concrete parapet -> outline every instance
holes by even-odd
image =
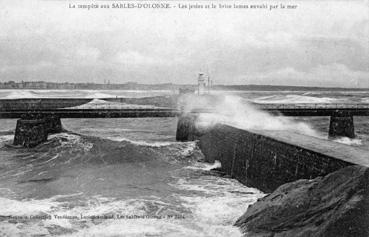
[[[279,186],[286,183],[300,179],[310,179],[330,173],[347,166],[355,164],[369,166],[365,158],[365,152],[361,155],[361,150],[356,150],[348,146],[343,149],[338,147],[344,145],[298,134],[278,132],[276,133],[270,132],[270,137],[267,130],[260,133],[256,131],[247,131],[224,125],[218,125],[199,138],[200,142],[200,148],[205,156],[205,160],[209,162],[220,161],[222,166],[221,170],[249,186],[255,187],[265,192],[270,192],[274,190]],[[318,144],[322,144],[320,148],[313,148]]]

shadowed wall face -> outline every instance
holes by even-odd
[[[17,122],[13,145],[21,145],[28,148],[34,147],[48,140],[48,134],[53,133],[59,133],[63,131],[61,120],[59,117],[49,116],[50,117],[41,118],[25,119],[21,119],[17,120]]]
[[[206,161],[211,162],[217,160],[221,162],[223,171],[245,184],[249,186],[255,187],[265,192],[270,192],[274,190],[282,184],[300,179],[310,179],[327,174],[344,167],[352,164],[335,158],[276,140],[263,135],[258,134],[228,126],[224,125],[218,125],[210,131],[200,138],[200,147],[205,156]]]
[[[354,123],[353,116],[331,116],[330,119],[329,133],[329,137],[344,137],[355,138]]]
[[[203,128],[196,125],[197,115],[195,114],[187,114],[178,117],[177,125],[176,138],[177,141],[193,141],[197,139],[208,132],[209,130],[205,127]]]
[[[41,143],[46,141],[48,136],[48,126],[47,128],[45,119],[30,120],[18,119],[13,144],[16,145],[21,145],[28,148],[34,147]]]

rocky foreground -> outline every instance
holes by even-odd
[[[307,236],[325,236],[323,237],[351,236],[355,237],[362,236],[369,237],[369,169],[361,166],[349,166],[323,177],[319,177],[312,180],[300,180],[282,185],[272,193],[260,199],[254,204],[250,206],[244,215],[238,219],[235,225],[241,228],[246,236],[290,237]]]

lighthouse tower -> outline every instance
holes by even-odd
[[[203,73],[199,73],[198,78],[198,94],[200,95],[205,93],[206,85],[206,75]]]

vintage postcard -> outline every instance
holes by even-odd
[[[294,237],[328,236],[369,237],[369,0],[12,0],[0,0],[0,236],[229,237],[277,236]]]

